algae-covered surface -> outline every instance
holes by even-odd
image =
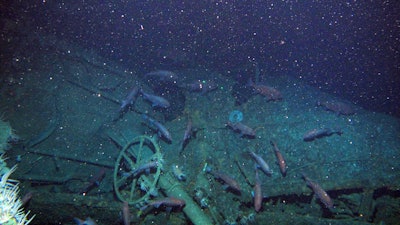
[[[262,73],[256,85],[267,85],[281,92],[282,98],[275,101],[256,93],[249,82],[240,83],[235,77],[201,66],[170,68],[178,78],[172,82],[147,78],[142,68],[127,70],[122,66],[83,49],[76,45],[41,33],[41,39],[31,39],[39,47],[28,54],[36,55],[28,62],[24,61],[5,66],[2,72],[1,101],[3,115],[21,139],[6,152],[8,165],[18,164],[18,169],[12,176],[21,182],[22,194],[32,191],[35,195],[26,207],[38,216],[30,224],[73,224],[73,217],[92,217],[99,224],[121,224],[122,202],[114,195],[113,176],[128,168],[115,167],[116,160],[124,146],[136,137],[142,135],[156,138],[162,154],[162,176],[183,172],[185,179],[171,181],[181,187],[215,224],[265,224],[265,220],[272,223],[323,224],[395,224],[399,220],[400,156],[400,126],[398,118],[365,110],[358,105],[328,94],[308,85],[298,76],[291,74],[278,76]],[[190,224],[190,216],[175,208],[170,213],[164,206],[139,214],[139,207],[172,193],[157,186],[157,192],[142,203],[130,205],[130,213],[134,224],[165,224],[165,218],[169,218],[168,224]],[[155,108],[139,94],[135,103],[120,111],[120,104],[134,86],[140,86],[143,91],[164,97],[172,105],[167,109]],[[257,168],[263,195],[262,210],[258,212],[254,210],[252,193],[255,182],[255,161],[249,156],[251,151],[262,157],[272,170],[272,175],[268,176]],[[228,126],[230,112],[236,110],[243,112],[241,123],[255,130],[255,135],[243,135]],[[333,201],[334,207],[328,210],[301,176],[306,176],[325,190]],[[325,101],[344,102],[354,109],[354,114],[344,115],[328,110],[316,103]],[[208,92],[191,92],[186,84],[197,82],[217,84],[217,88]],[[162,138],[160,131],[142,118],[144,114],[156,120],[171,133],[172,142]],[[304,141],[303,136],[311,130],[325,128],[333,132],[311,141]],[[287,173],[282,176],[271,141],[275,142],[286,163]],[[148,189],[142,187],[144,181],[133,180],[134,197],[143,196]],[[235,179],[241,189],[239,193],[226,186],[228,182],[216,173]],[[193,131],[190,140],[183,140],[188,121],[192,121]],[[139,175],[152,177],[154,170]],[[137,157],[135,150],[128,150]]]
[[[112,172],[116,158],[121,148],[115,142],[115,137],[128,139],[141,135],[158,136],[157,132],[144,123],[139,112],[147,113],[161,122],[171,133],[173,140],[171,144],[160,138],[158,142],[164,158],[163,173],[170,173],[172,165],[178,165],[186,175],[186,181],[179,181],[187,193],[193,195],[199,186],[199,174],[203,174],[209,183],[205,185],[209,202],[205,209],[207,215],[208,207],[217,212],[218,216],[208,214],[217,223],[230,223],[238,222],[253,224],[263,224],[258,219],[278,210],[283,214],[271,214],[278,218],[287,214],[310,215],[318,218],[364,220],[359,214],[363,196],[374,198],[365,211],[370,213],[365,221],[377,222],[372,211],[380,211],[380,207],[387,209],[396,205],[384,206],[376,203],[383,197],[387,198],[396,194],[399,187],[399,124],[397,119],[386,115],[367,111],[354,105],[356,114],[343,116],[316,106],[316,101],[341,100],[306,85],[302,80],[286,76],[267,78],[264,82],[280,90],[283,96],[281,101],[267,101],[263,96],[253,95],[243,104],[235,106],[235,99],[231,94],[236,81],[205,68],[186,69],[173,71],[182,79],[177,81],[183,83],[187,80],[214,80],[218,85],[218,89],[208,93],[192,93],[173,84],[163,96],[172,103],[169,121],[163,115],[163,110],[154,109],[140,97],[132,108],[120,114],[118,103],[102,96],[107,95],[118,101],[122,100],[134,84],[139,83],[144,88],[151,90],[150,86],[141,74],[121,72],[119,76],[85,62],[77,63],[54,60],[51,64],[63,63],[69,72],[64,74],[59,72],[45,69],[17,75],[22,81],[16,88],[19,93],[15,96],[7,96],[1,100],[7,107],[5,112],[14,129],[25,141],[7,152],[10,162],[20,164],[15,177],[22,181],[26,190],[57,196],[61,193],[68,193],[71,199],[63,198],[59,200],[57,207],[67,207],[99,169],[103,167],[107,170],[105,178],[87,195],[119,202],[113,195]],[[268,163],[273,172],[270,177],[261,172],[262,190],[264,196],[263,211],[256,214],[252,206],[252,191],[254,183],[254,162],[249,156],[248,151],[254,151]],[[335,204],[335,210],[329,211],[311,196],[312,191],[300,177],[303,172],[329,193]],[[242,188],[240,196],[224,188],[222,184],[208,174],[204,174],[203,168],[205,164],[228,175],[237,181]],[[244,114],[242,122],[255,130],[256,134],[254,138],[242,136],[226,126],[232,110],[239,110]],[[310,142],[303,141],[303,134],[312,129],[326,127],[340,130],[342,134],[323,137]],[[276,142],[287,164],[287,175],[282,177],[270,140]],[[197,130],[196,134],[182,147],[183,134],[189,118]],[[97,216],[96,206],[82,201],[91,217],[99,219],[99,225],[113,219]],[[40,221],[40,206],[47,202],[45,198],[32,200],[31,207],[39,215],[36,220]],[[182,99],[171,98],[168,93],[172,91],[184,93],[184,108],[174,108]],[[25,145],[40,135],[45,135],[44,140],[30,147]],[[55,122],[57,127],[48,134],[48,126]],[[151,219],[145,217],[140,221],[155,220],[164,215],[159,215]],[[118,209],[113,209],[113,218],[118,219]],[[68,217],[57,217],[59,221],[66,221]],[[107,91],[103,86],[117,87]],[[70,213],[81,217],[80,211]],[[364,193],[380,192],[370,195]],[[396,197],[390,201],[399,201]],[[132,206],[132,212],[138,211]],[[35,208],[35,201],[40,202]],[[100,207],[108,207],[107,203]]]

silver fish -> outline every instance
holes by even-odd
[[[239,194],[241,193],[241,188],[238,182],[228,175],[219,171],[213,171],[210,167],[206,167],[206,172],[209,173],[215,177],[215,179],[217,179],[223,181],[225,184],[225,188],[230,188],[234,193]]]
[[[333,201],[324,189],[317,183],[313,181],[309,178],[303,173],[302,172],[302,177],[306,182],[307,186],[311,188],[317,197],[328,209],[332,209],[334,208],[334,204]]]
[[[254,207],[257,213],[258,212],[261,210],[263,198],[262,192],[261,181],[260,181],[257,168],[256,168],[255,172],[255,176],[254,193]]]
[[[165,138],[167,141],[172,142],[172,138],[170,133],[165,126],[161,124],[161,123],[150,117],[144,114],[142,116],[143,120],[147,121],[149,124],[150,125],[155,127],[155,129],[157,129],[159,135]]]
[[[125,98],[123,101],[121,101],[120,111],[123,111],[128,105],[132,105],[135,102],[140,89],[138,86],[134,86],[129,93]]]
[[[218,87],[218,86],[214,81],[210,80],[199,80],[183,85],[179,86],[186,89],[191,92],[199,92],[203,94],[216,90]]]
[[[320,129],[314,129],[307,132],[303,135],[303,140],[307,142],[313,141],[313,140],[325,137],[330,136],[336,133],[336,134],[341,135],[343,132],[340,130],[333,130],[329,128],[322,128]]]
[[[152,161],[141,165],[136,169],[128,173],[124,174],[124,176],[131,176],[136,177],[141,174],[145,172],[146,173],[150,173],[150,170],[159,166],[160,166],[159,162],[157,161]]]
[[[178,77],[174,72],[165,70],[156,70],[158,71],[153,71],[149,73],[145,74],[145,78],[148,79],[152,79],[154,78],[160,80],[158,81],[163,81],[176,82],[178,78]]]
[[[181,209],[185,206],[186,202],[182,199],[177,198],[173,197],[168,197],[162,199],[156,200],[140,208],[140,211],[142,211],[151,206],[158,208],[162,205],[163,205],[167,207],[175,207]]]
[[[165,98],[158,96],[146,93],[143,91],[141,91],[142,94],[144,99],[152,103],[152,107],[155,107],[166,108],[170,107],[170,103]]]
[[[266,175],[271,176],[273,172],[272,171],[269,166],[262,157],[251,151],[249,151],[249,153],[253,159],[257,164],[259,167]]]

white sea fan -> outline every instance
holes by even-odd
[[[29,212],[25,214],[22,208],[22,203],[18,196],[19,190],[18,181],[10,179],[9,178],[12,172],[14,172],[17,166],[14,166],[6,173],[1,177],[0,184],[0,224],[26,225],[32,221],[33,217],[28,219]]]

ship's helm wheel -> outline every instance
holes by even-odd
[[[147,136],[137,136],[122,149],[116,161],[113,176],[114,184],[114,188],[117,198],[122,201],[125,201],[129,204],[136,204],[148,200],[152,192],[157,191],[156,186],[161,173],[162,161],[162,157],[159,146],[155,141],[155,140]],[[157,166],[148,173],[144,172],[136,175],[131,173],[141,166],[152,161],[157,161]]]

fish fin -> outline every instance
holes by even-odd
[[[255,84],[251,78],[249,78],[246,84],[246,87],[253,87]]]
[[[91,218],[89,217],[87,217],[84,223],[84,225],[96,225],[95,221]]]
[[[155,208],[158,208],[164,203],[160,202],[158,203],[153,204],[151,205]]]
[[[168,220],[171,214],[172,208],[172,207],[166,207],[166,214],[167,212],[166,216]]]
[[[177,178],[179,181],[186,181],[186,176],[182,174],[180,175],[178,175]]]
[[[258,168],[259,170],[259,165],[258,167],[257,163],[254,163],[254,168],[256,172],[257,170]]]
[[[197,132],[204,130],[206,128],[195,128],[192,130],[192,134],[191,137],[196,138]]]
[[[138,216],[139,218],[141,214],[142,215],[144,210],[146,210],[147,209],[149,205],[145,205],[141,207],[138,212]]]
[[[73,219],[76,224],[79,225],[83,225],[85,221],[81,220],[81,219],[74,217]]]
[[[211,167],[206,164],[203,169],[203,171],[207,173],[211,173],[212,169]]]
[[[113,120],[110,120],[114,123],[118,121],[118,120],[122,118],[125,112],[125,109],[122,109],[118,111],[116,115],[113,115],[111,119]]]
[[[305,180],[306,182],[308,179],[307,175],[303,172],[300,172],[301,178]]]
[[[126,108],[127,104],[128,103],[124,100],[122,101],[121,102],[120,111],[122,111]]]

